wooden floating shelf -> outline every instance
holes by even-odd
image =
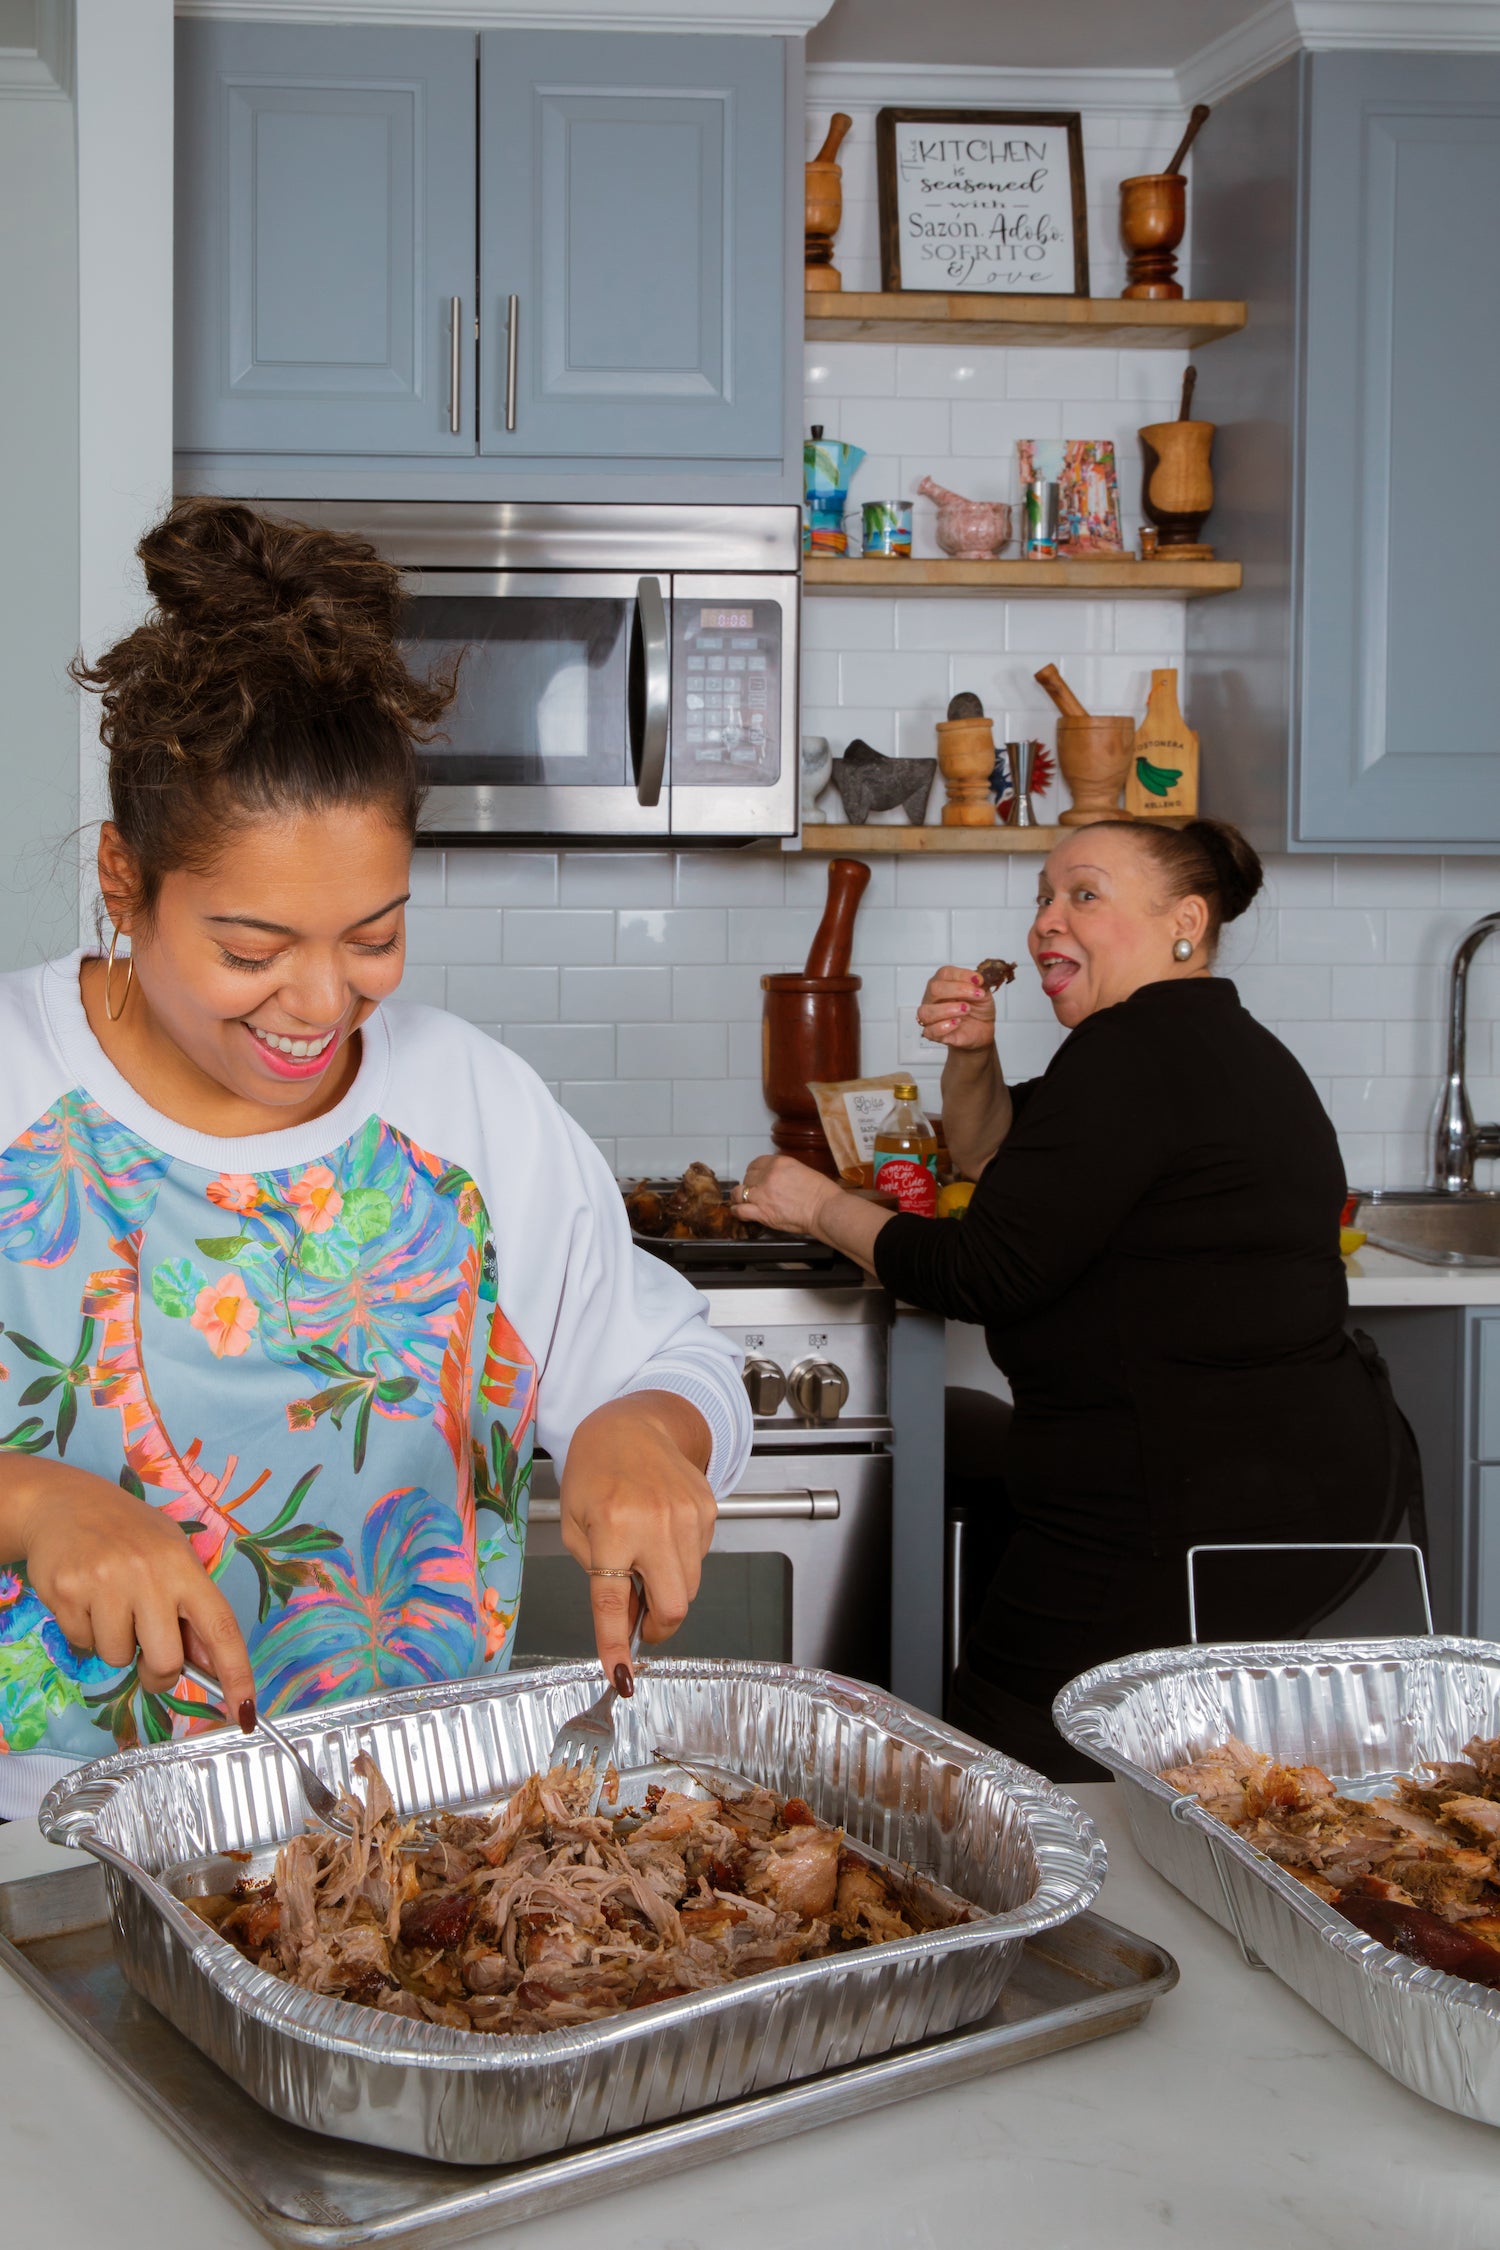
[[[902,559],[808,555],[803,562],[803,584],[808,593],[835,592],[851,595],[1004,596],[1012,598],[1067,595],[1096,598],[1151,598],[1208,595],[1238,590],[1242,581],[1241,564],[1225,561],[1174,563],[1163,561],[1144,562],[1132,556],[1047,561],[1001,560]]]
[[[1246,303],[1232,300],[1144,300],[1039,296],[998,298],[990,294],[826,292],[805,295],[805,330],[808,340],[1040,347],[1058,346],[1195,349],[1242,329],[1246,322]]]
[[[1055,826],[962,828],[958,826],[893,824],[804,824],[801,837],[802,850],[810,852],[869,854],[963,854],[1046,853],[1073,830]]]

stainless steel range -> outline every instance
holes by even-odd
[[[679,1243],[642,1244],[682,1268],[708,1298],[711,1322],[741,1345],[756,1431],[752,1453],[738,1488],[724,1499],[699,1598],[672,1647],[674,1653],[790,1661],[884,1682],[890,1667],[892,1444],[889,1386],[890,1299],[851,1263],[815,1245]],[[592,1647],[586,1580],[561,1545],[556,1482],[549,1462],[539,1462],[535,1473],[517,1654],[586,1654]]]

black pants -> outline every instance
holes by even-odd
[[[1125,1655],[1188,1641],[1186,1540],[1166,1548],[1151,1539],[1144,1506],[1123,1497],[1109,1511],[1109,1535],[1084,1535],[1073,1529],[1081,1512],[1016,1507],[995,1470],[995,1442],[1004,1425],[972,1409],[949,1414],[949,1500],[964,1506],[972,1521],[981,1517],[999,1559],[948,1695],[949,1722],[1060,1782],[1108,1779],[1107,1771],[1066,1744],[1052,1725],[1050,1710],[1055,1693],[1081,1672]],[[1276,1640],[1303,1638],[1367,1576],[1378,1559],[1336,1554],[1249,1555],[1200,1562],[1198,1577],[1199,1638]],[[1370,1370],[1388,1405],[1390,1464],[1387,1481],[1298,1528],[1304,1540],[1389,1540],[1404,1516],[1424,1541],[1420,1464],[1414,1438],[1391,1398],[1383,1364]]]

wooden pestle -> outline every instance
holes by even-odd
[[[1195,139],[1211,113],[1209,105],[1199,103],[1193,107],[1187,128],[1178,147],[1165,170],[1167,176],[1178,174]]]
[[[819,164],[835,162],[844,138],[852,127],[852,118],[844,113],[834,113],[824,142],[811,162]]]
[[[1033,676],[1063,717],[1074,719],[1087,719],[1090,715],[1061,676],[1055,665],[1049,664]]]
[[[808,978],[844,977],[849,973],[855,913],[872,874],[868,864],[855,859],[835,858],[829,862],[827,898],[824,912],[810,948],[803,975]]]

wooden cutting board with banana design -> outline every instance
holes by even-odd
[[[1125,812],[1131,817],[1144,819],[1161,818],[1179,820],[1195,816],[1198,806],[1199,743],[1197,734],[1186,725],[1178,702],[1176,669],[1154,669],[1145,716],[1135,731],[1125,786]]]

